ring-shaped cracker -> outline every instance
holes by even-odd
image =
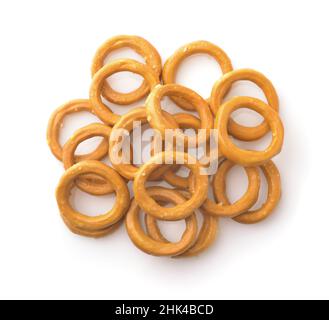
[[[60,132],[63,122],[64,118],[68,115],[79,112],[85,111],[94,114],[92,107],[89,100],[83,99],[76,99],[68,102],[57,109],[53,113],[50,118],[48,125],[47,132],[47,141],[50,148],[53,154],[58,160],[62,161],[63,154],[62,156],[63,149],[59,141]],[[78,162],[84,160],[99,160],[106,156],[108,149],[108,140],[104,139],[98,147],[92,152],[88,154],[75,156],[75,161]]]
[[[143,125],[149,122],[147,120],[147,115],[146,108],[140,107],[132,110],[126,114],[122,116],[112,129],[113,137],[111,137],[109,147],[109,155],[111,162],[113,166],[120,174],[122,176],[129,180],[133,180],[139,168],[131,163],[118,163],[115,154],[115,146],[118,144],[117,139],[113,139],[118,133],[120,136],[120,130],[124,130],[130,133],[134,128],[134,123],[139,122]],[[151,175],[150,180],[159,180],[167,170],[172,169],[168,166],[163,166]],[[166,112],[166,119],[174,125],[176,124],[175,117]]]
[[[74,154],[79,144],[88,139],[98,136],[102,136],[108,141],[112,130],[109,126],[102,124],[95,123],[82,128],[76,131],[66,143],[63,148],[63,163],[66,170],[71,167],[75,164],[75,159]],[[108,182],[96,175],[89,174],[85,176],[81,177],[75,181],[76,185],[82,190],[90,194],[97,195],[103,195],[108,194],[113,192],[114,190],[112,183]]]
[[[135,196],[135,200],[142,209],[149,214],[158,219],[172,221],[184,219],[190,215],[201,206],[207,197],[208,187],[208,176],[201,174],[201,165],[196,159],[186,153],[168,152],[163,152],[157,154],[153,157],[139,169],[135,177],[133,188]],[[163,164],[165,163],[167,157],[172,157],[174,163],[178,163],[184,165],[190,169],[193,174],[193,177],[195,185],[195,189],[190,199],[172,208],[166,208],[159,205],[147,192],[145,185],[150,175]]]
[[[160,78],[162,68],[161,57],[155,48],[146,40],[138,36],[120,35],[119,36],[113,37],[106,41],[97,51],[94,57],[91,70],[93,76],[104,66],[104,62],[107,56],[114,51],[123,48],[130,48],[144,58],[146,64],[153,69],[154,73]],[[102,91],[104,98],[119,105],[127,105],[138,101],[144,97],[150,90],[148,83],[144,80],[140,87],[133,91],[128,93],[123,93],[115,91],[110,85],[109,83],[105,82]]]
[[[130,196],[128,188],[124,180],[115,170],[100,162],[87,160],[87,161],[80,162],[69,168],[62,177],[57,188],[56,195],[58,206],[62,216],[73,225],[80,229],[88,231],[96,231],[103,230],[115,224],[122,219],[129,207],[130,201]],[[112,209],[105,214],[94,217],[87,216],[73,209],[70,203],[69,198],[71,190],[75,186],[75,181],[79,176],[90,173],[98,175],[112,184],[115,192],[116,192],[116,200]]]
[[[203,223],[196,240],[192,247],[191,247],[186,251],[175,258],[186,257],[190,257],[195,256],[200,254],[209,248],[214,242],[217,236],[218,230],[218,218],[207,214],[202,210],[201,211],[203,218]],[[165,242],[169,242],[162,234],[160,229],[155,218],[150,215],[145,215],[145,223],[147,231],[151,238],[157,241]],[[190,194],[187,192],[179,191],[186,199],[190,197]]]
[[[182,132],[177,132],[176,136],[187,144],[189,142],[198,145],[206,140],[208,140],[210,135],[211,129],[213,129],[214,121],[212,113],[208,104],[204,99],[192,90],[188,88],[175,84],[170,84],[166,85],[158,85],[152,90],[146,101],[146,105],[148,116],[148,120],[152,128],[159,130],[159,131],[164,138],[167,129],[179,129],[178,123],[174,126],[167,120],[162,109],[161,104],[162,99],[166,96],[175,97],[182,97],[193,105],[193,110],[198,112],[201,122],[200,129],[206,130],[206,135],[203,137],[198,135],[195,137],[188,137]]]
[[[221,202],[217,203],[208,198],[204,203],[202,207],[207,213],[215,216],[222,217],[235,217],[250,209],[257,201],[259,196],[260,184],[260,177],[259,172],[257,167],[244,167],[248,177],[248,188],[244,195],[238,200],[233,204],[228,204]],[[226,188],[226,183],[225,178],[227,173],[235,164],[228,160],[224,160],[220,165],[217,172],[214,177],[212,182],[213,190],[215,190],[218,188]]]
[[[249,97],[235,97],[222,105],[217,114],[215,122],[215,129],[218,129],[219,147],[222,154],[228,159],[238,164],[245,166],[255,166],[264,164],[280,152],[282,147],[284,136],[284,129],[278,113],[261,100]],[[247,150],[237,147],[230,139],[228,131],[228,125],[231,113],[240,108],[249,108],[261,114],[267,122],[271,129],[272,133],[272,140],[270,146],[262,151]]]
[[[225,74],[221,79],[216,82],[213,88],[210,100],[210,106],[214,115],[215,115],[223,103],[225,97],[234,83],[238,81],[246,80],[255,83],[258,87],[262,89],[267,100],[268,105],[276,111],[279,111],[279,100],[275,88],[269,79],[259,72],[251,69],[238,69]],[[231,118],[228,125],[228,132],[237,139],[245,141],[253,141],[262,138],[270,129],[267,123],[264,121],[260,124],[254,127],[247,127],[239,124]]]
[[[160,81],[157,75],[153,70],[153,69],[146,65],[130,59],[123,59],[119,60],[116,60],[108,64],[103,67],[94,75],[90,89],[90,100],[94,111],[97,116],[104,122],[108,124],[113,125],[120,119],[120,116],[112,112],[102,100],[102,91],[106,78],[117,72],[128,71],[138,74],[144,77],[150,88],[152,90]]]
[[[198,229],[196,216],[194,213],[188,217],[185,218],[186,224],[186,229],[180,241],[176,243],[172,243],[167,241],[158,241],[153,239],[144,232],[139,220],[139,214],[141,209],[136,200],[134,199],[126,216],[126,228],[129,236],[136,246],[143,251],[149,254],[157,256],[176,256],[188,250],[194,244],[197,234]],[[177,205],[185,203],[186,200],[178,191],[174,190],[156,187],[157,188],[148,188],[146,191],[151,197],[159,201],[172,202]]]
[[[264,174],[267,181],[268,187],[268,193],[266,202],[258,209],[248,211],[234,218],[234,220],[240,223],[247,224],[253,224],[261,221],[267,218],[271,214],[278,204],[280,200],[281,196],[281,182],[279,170],[276,166],[273,161],[270,161],[260,167]],[[214,189],[214,194],[217,201],[220,201],[227,205],[230,204],[228,199],[227,199],[224,180],[222,178]],[[224,178],[226,174],[228,169],[228,168],[223,171]]]
[[[197,41],[188,44],[182,47],[175,52],[166,62],[163,68],[162,77],[165,85],[166,84],[176,83],[176,76],[178,68],[182,61],[192,55],[197,54],[207,54],[213,57],[219,64],[221,68],[223,74],[224,74],[233,70],[232,64],[228,56],[222,49],[215,45],[207,41]],[[194,109],[190,102],[180,97],[171,97],[179,106],[186,110],[194,110]]]

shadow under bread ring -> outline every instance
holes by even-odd
[[[77,100],[72,100],[66,103],[54,111],[49,121],[47,129],[47,141],[50,148],[53,154],[59,161],[63,161],[63,152],[62,147],[59,141],[60,132],[61,126],[62,128],[64,118],[69,115],[75,113],[85,111],[93,114],[94,113],[89,100],[83,99],[75,99]],[[78,162],[84,160],[99,160],[106,156],[108,149],[108,140],[104,138],[100,145],[92,152],[88,154],[75,156],[75,161]]]
[[[208,198],[204,203],[202,207],[207,213],[215,216],[224,217],[235,217],[251,208],[257,201],[259,196],[260,184],[260,177],[259,172],[257,167],[244,167],[248,177],[248,188],[244,195],[238,200],[233,204],[229,204],[221,202],[216,203]],[[226,177],[227,173],[235,164],[229,160],[225,160],[220,164],[218,169],[213,179],[212,185],[214,191],[218,188],[226,188]]]
[[[207,54],[213,57],[219,64],[221,68],[223,74],[224,74],[233,70],[232,64],[228,56],[222,49],[215,45],[207,41],[197,41],[188,44],[182,47],[175,52],[165,63],[163,68],[162,77],[165,84],[171,84],[176,82],[176,77],[178,68],[182,61],[192,55],[197,54]],[[186,110],[194,110],[193,106],[190,101],[186,101],[183,97],[175,97],[171,97],[177,105]]]
[[[203,217],[203,223],[196,240],[192,247],[183,253],[175,257],[177,258],[182,257],[190,257],[198,255],[210,247],[214,242],[217,236],[218,230],[218,224],[219,218],[206,214],[201,208],[201,212]],[[150,215],[145,215],[145,223],[147,232],[153,240],[161,242],[169,242],[162,234],[160,229],[155,218]],[[179,191],[186,199],[191,198],[189,192]]]
[[[197,220],[194,212],[185,218],[186,224],[186,229],[180,241],[176,243],[172,243],[167,241],[162,241],[154,240],[144,232],[139,219],[139,214],[141,209],[136,200],[137,199],[133,199],[129,210],[126,216],[126,228],[129,236],[136,246],[143,251],[149,254],[157,256],[176,256],[188,250],[195,242],[197,234]],[[177,205],[185,203],[186,200],[178,191],[174,190],[157,187],[155,188],[148,188],[146,191],[152,198],[157,200],[176,204]]]
[[[107,56],[112,52],[122,48],[130,48],[143,57],[147,65],[152,68],[155,74],[160,78],[162,68],[161,57],[157,51],[148,41],[141,37],[125,35],[118,35],[120,36],[113,37],[106,41],[103,45],[99,47],[93,59],[91,71],[93,76],[104,66],[104,62]],[[149,84],[144,80],[140,87],[133,91],[128,93],[123,93],[115,91],[110,85],[109,83],[105,82],[101,92],[104,98],[119,105],[127,105],[136,102],[144,97],[150,90]]]
[[[268,193],[266,202],[257,210],[253,210],[247,211],[240,215],[234,218],[234,220],[240,223],[247,224],[253,224],[261,221],[267,218],[273,211],[279,202],[281,197],[281,182],[280,175],[279,171],[273,161],[270,161],[260,167],[264,174],[268,185]],[[224,179],[223,179],[219,179],[214,187],[214,194],[217,201],[220,201],[229,206],[229,200],[227,199],[225,187]],[[229,167],[224,167],[222,174],[225,179]]]
[[[197,209],[201,206],[207,197],[208,189],[208,175],[201,175],[201,164],[194,158],[187,153],[171,152],[162,152],[157,154],[153,157],[139,169],[135,177],[133,188],[135,196],[135,200],[142,209],[149,214],[158,219],[171,221],[180,220],[189,216]],[[162,165],[165,164],[168,157],[172,160],[174,164],[181,164],[189,168],[193,173],[193,177],[195,185],[195,189],[191,196],[192,197],[183,203],[171,208],[162,207],[149,195],[145,186],[149,176]]]
[[[151,91],[160,81],[157,75],[150,67],[146,65],[130,59],[123,59],[121,60],[116,60],[108,64],[103,67],[94,75],[90,89],[90,100],[92,104],[94,112],[101,120],[107,124],[114,125],[121,117],[117,114],[113,113],[110,109],[102,100],[102,90],[107,77],[111,76],[115,73],[125,71],[129,71],[141,75],[145,79],[149,86]]]
[[[210,102],[210,106],[214,115],[216,115],[232,85],[233,84],[238,81],[246,80],[254,83],[262,89],[267,100],[268,105],[276,111],[279,111],[279,101],[278,96],[274,87],[270,80],[261,73],[251,69],[239,69],[226,73],[221,79],[217,81],[213,87]],[[244,141],[253,141],[262,138],[270,129],[265,120],[260,124],[254,127],[247,127],[239,124],[231,118],[228,124],[228,133],[238,139]]]
[[[280,152],[282,147],[284,136],[284,129],[278,113],[261,100],[249,97],[235,97],[222,105],[216,114],[215,127],[218,131],[218,138],[220,151],[226,158],[238,164],[245,166],[255,166],[264,164]],[[245,150],[238,147],[231,141],[228,131],[228,124],[231,114],[239,108],[249,108],[261,114],[269,125],[272,132],[272,140],[270,146],[262,151]]]
[[[183,132],[177,132],[176,136],[186,143],[184,144],[191,143],[198,145],[203,142],[208,141],[214,121],[212,113],[208,104],[205,100],[191,89],[175,84],[169,84],[167,85],[158,85],[152,90],[145,103],[148,115],[148,120],[153,129],[157,129],[165,138],[165,133],[167,129],[179,129],[178,125],[172,126],[165,117],[161,105],[161,101],[165,96],[174,97],[182,97],[184,100],[189,102],[195,111],[199,114],[201,123],[200,128],[205,130],[205,136],[187,137]]]
[[[113,169],[102,163],[103,162],[87,160],[76,164],[67,170],[62,177],[57,188],[56,195],[58,206],[62,216],[73,225],[80,229],[91,231],[96,231],[103,230],[117,223],[125,214],[129,207],[130,201],[130,196],[128,188],[122,177]],[[69,200],[71,189],[75,186],[75,181],[79,176],[90,173],[98,175],[112,184],[116,195],[116,200],[112,209],[105,214],[94,217],[87,216],[73,209]]]
[[[88,139],[98,136],[102,136],[108,141],[112,130],[109,126],[102,124],[94,123],[96,124],[91,124],[76,131],[66,143],[63,148],[63,163],[66,170],[71,167],[75,164],[74,154],[79,144]],[[114,191],[113,184],[101,178],[97,175],[92,174],[88,174],[81,177],[75,181],[76,185],[82,190],[90,194],[97,195],[103,195],[111,193]]]

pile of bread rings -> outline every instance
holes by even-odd
[[[271,159],[281,151],[284,135],[284,130],[278,113],[279,103],[275,89],[271,82],[259,72],[249,69],[234,70],[227,54],[214,44],[204,41],[199,41],[188,44],[179,49],[162,65],[160,56],[156,49],[145,39],[135,36],[116,36],[105,42],[97,51],[92,64],[92,80],[88,99],[73,100],[58,108],[50,118],[47,134],[47,141],[54,156],[63,163],[65,170],[57,188],[56,196],[62,219],[70,230],[79,235],[97,238],[107,235],[117,229],[124,220],[127,232],[134,245],[150,255],[180,257],[195,256],[209,248],[216,238],[219,218],[231,218],[240,223],[249,224],[260,222],[271,214],[279,202],[281,194],[280,173]],[[149,123],[152,128],[162,132],[169,128],[217,129],[221,160],[216,173],[212,178],[201,174],[202,163],[191,156],[187,151],[178,155],[184,159],[184,164],[190,171],[189,177],[179,176],[176,172],[178,166],[175,161],[178,154],[174,154],[174,162],[172,166],[158,164],[160,159],[165,159],[167,151],[155,153],[151,159],[138,168],[132,163],[109,166],[100,161],[109,154],[116,144],[108,140],[113,129],[124,128],[131,132],[133,121],[141,121],[142,124]],[[206,100],[192,90],[175,83],[177,70],[184,59],[198,53],[208,54],[214,58],[221,67],[223,75],[213,86],[210,98]],[[116,192],[116,200],[113,208],[105,214],[94,217],[85,215],[75,210],[70,203],[70,192],[74,186],[92,195],[103,195]],[[76,131],[63,147],[59,144],[59,136],[62,123],[66,115],[87,110],[97,116],[103,123],[91,124]],[[226,174],[235,165],[244,167],[249,180],[247,192],[236,203],[230,203],[226,194]],[[114,90],[106,80],[112,75],[123,70],[141,75],[145,80],[138,89],[129,93],[121,93]],[[267,99],[267,103],[252,97],[240,96],[224,101],[225,97],[234,83],[241,80],[247,80],[254,83],[262,89]],[[176,221],[183,219],[186,223],[186,229],[179,242],[174,243],[169,241],[161,234],[157,220]],[[246,127],[238,124],[230,116],[238,108],[247,108],[255,111],[264,117],[264,121],[256,127]],[[273,142],[263,151],[246,150],[238,147],[232,142],[231,137],[243,141],[253,141],[264,137],[271,129]],[[121,48],[131,48],[145,59],[145,64],[129,59],[123,59],[104,62],[110,53]],[[91,153],[83,155],[74,155],[79,143],[96,136],[100,136],[104,138],[97,148]],[[104,103],[104,99],[112,103],[123,106],[134,103],[147,96],[145,105],[134,109],[121,116],[115,113]],[[187,111],[196,111],[200,117],[187,113],[170,114],[162,110],[161,101],[164,96],[170,97],[178,106]],[[267,200],[259,209],[251,210],[258,200],[261,185],[260,170],[264,173],[268,186]],[[170,189],[162,186],[146,187],[146,182],[151,181],[165,181],[174,187]],[[198,227],[196,211],[202,212],[203,220],[202,227]],[[133,181],[134,198],[131,199],[127,183]],[[215,201],[208,198],[208,188],[213,190]],[[141,225],[140,216],[143,210],[145,217],[145,227]],[[167,203],[174,206],[166,207]]]

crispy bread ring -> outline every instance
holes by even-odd
[[[139,74],[144,77],[149,86],[152,90],[160,81],[157,75],[153,70],[153,69],[146,65],[130,59],[123,59],[121,60],[117,60],[107,64],[103,67],[94,75],[90,89],[90,100],[92,104],[94,111],[102,121],[108,124],[113,125],[120,119],[119,115],[113,113],[106,105],[102,100],[102,97],[101,97],[106,78],[117,72],[128,71]]]
[[[247,224],[253,224],[261,221],[267,218],[273,211],[277,205],[281,197],[281,185],[280,174],[276,166],[273,161],[270,161],[260,167],[264,174],[268,184],[268,196],[266,202],[262,205],[260,209],[255,210],[246,212],[234,218],[234,220],[240,223]],[[225,190],[225,179],[220,179],[216,185],[214,189],[214,194],[217,201],[220,201],[229,206],[229,201],[227,198]],[[223,178],[224,178],[229,168],[227,167],[223,169]]]
[[[248,188],[244,195],[237,201],[233,204],[226,205],[228,204],[222,202],[216,203],[208,198],[204,203],[202,207],[207,213],[215,216],[224,217],[235,217],[251,208],[257,201],[259,195],[260,183],[260,178],[259,173],[257,168],[251,167],[244,167],[245,170],[248,176],[248,182],[249,180]],[[216,174],[215,175],[212,183],[214,191],[218,188],[226,188],[226,184],[225,179],[227,173],[235,164],[228,160],[221,163]]]
[[[149,254],[157,256],[176,256],[186,251],[194,244],[197,233],[197,220],[195,214],[193,214],[186,218],[186,229],[180,241],[176,243],[170,243],[167,241],[158,241],[153,239],[145,233],[141,226],[139,219],[140,208],[135,198],[132,202],[126,217],[126,228],[129,236],[136,246],[143,251]],[[185,203],[186,199],[178,192],[174,190],[156,187],[158,188],[150,188],[145,191],[153,198],[160,201],[171,202],[177,205]]]
[[[68,102],[54,111],[49,121],[47,132],[47,141],[50,148],[53,154],[58,160],[62,161],[62,147],[59,141],[59,135],[63,120],[67,115],[78,112],[86,111],[92,113],[94,113],[89,100],[83,99],[76,99]],[[98,147],[92,152],[88,154],[83,155],[75,156],[75,161],[78,162],[84,160],[99,160],[106,156],[108,148],[108,140],[104,139]]]
[[[203,223],[198,235],[196,241],[193,246],[183,253],[175,257],[189,257],[198,255],[210,247],[216,239],[218,231],[218,224],[219,218],[209,215],[205,213],[201,210],[203,217]],[[160,229],[157,223],[157,219],[149,215],[145,215],[145,223],[147,231],[150,237],[156,241],[165,242],[169,242],[162,234]],[[178,191],[187,199],[191,196],[188,192]]]
[[[167,84],[176,83],[176,74],[180,64],[184,59],[192,55],[197,54],[208,54],[214,58],[219,64],[222,70],[222,74],[232,71],[233,68],[230,60],[226,53],[219,47],[209,42],[205,41],[197,41],[188,44],[182,47],[175,52],[166,62],[163,69],[162,75],[164,83]],[[176,104],[186,110],[194,110],[194,109],[190,102],[180,97],[172,97]]]
[[[218,129],[219,141],[219,146],[222,153],[226,158],[238,164],[245,166],[255,166],[264,164],[280,152],[282,147],[284,136],[284,129],[278,113],[261,100],[249,97],[236,97],[222,105],[217,114],[215,122],[215,129]],[[231,141],[228,132],[228,123],[231,115],[236,109],[243,108],[249,108],[261,114],[270,126],[272,133],[272,141],[269,147],[262,151],[245,150],[238,147]]]
[[[120,35],[108,40],[98,49],[94,57],[91,70],[93,77],[104,65],[104,61],[108,55],[115,50],[127,47],[132,49],[144,58],[147,65],[152,68],[155,74],[160,78],[162,68],[161,57],[155,48],[146,40],[138,36]],[[115,91],[106,81],[102,90],[102,94],[107,100],[120,105],[127,105],[136,102],[145,96],[150,90],[148,82],[144,80],[144,81],[140,87],[132,92],[128,93],[122,93]]]
[[[135,177],[133,188],[135,196],[135,200],[142,209],[149,214],[158,219],[172,221],[184,219],[192,214],[194,210],[198,209],[203,203],[207,197],[208,187],[208,176],[201,175],[201,165],[196,159],[185,153],[173,153],[173,160],[175,164],[180,159],[193,173],[193,177],[195,185],[195,189],[190,199],[172,208],[166,208],[159,205],[147,192],[145,184],[152,172],[160,167],[164,163],[167,156],[168,156],[168,152],[163,152],[157,154],[153,157],[139,169]]]
[[[234,82],[243,80],[247,80],[253,82],[262,89],[267,99],[268,105],[278,112],[279,108],[279,100],[275,89],[270,80],[268,79],[261,73],[251,69],[242,69],[238,70],[235,70],[225,74],[221,79],[216,82],[213,88],[210,100],[210,105],[214,116],[223,103],[225,97]],[[268,125],[264,120],[260,125],[253,127],[248,127],[240,125],[231,118],[228,125],[228,132],[237,139],[245,141],[253,141],[262,138],[270,129]]]
[[[130,133],[133,129],[134,122],[140,121],[142,125],[147,123],[147,115],[146,108],[140,107],[132,110],[123,116],[119,120],[112,129],[114,134],[119,130],[126,130]],[[116,163],[114,156],[113,151],[118,142],[113,139],[110,139],[109,150],[109,156],[113,166],[122,176],[129,180],[133,180],[139,168],[130,163]],[[150,180],[160,180],[164,173],[171,168],[168,166],[163,166],[151,175]],[[175,126],[175,116],[172,116],[168,113],[165,114],[167,120],[171,122]]]
[[[148,121],[153,128],[159,130],[163,137],[165,136],[165,129],[179,129],[178,123],[174,126],[167,120],[161,106],[161,101],[165,96],[176,97],[182,97],[192,105],[194,111],[197,111],[200,117],[201,123],[200,129],[206,129],[206,135],[205,139],[208,140],[210,135],[210,130],[213,129],[214,121],[209,105],[203,98],[193,91],[185,87],[174,84],[170,84],[166,85],[158,85],[152,90],[146,101],[146,105],[148,116]],[[177,136],[181,136],[181,139],[187,143],[188,139],[184,133],[178,131]],[[200,137],[194,137],[195,141],[191,138],[188,140],[195,142],[197,146],[201,141]]]
[[[112,130],[109,126],[102,124],[95,123],[82,128],[76,131],[63,147],[63,163],[66,170],[75,164],[74,153],[80,143],[86,140],[96,136],[102,136],[108,141]],[[105,180],[96,175],[89,174],[85,176],[81,177],[75,181],[76,185],[82,190],[88,193],[95,195],[103,195],[111,193],[114,191],[113,185]]]
[[[56,195],[58,206],[63,217],[73,225],[79,229],[82,229],[88,231],[97,231],[106,229],[120,221],[129,207],[130,201],[130,196],[128,188],[124,180],[115,170],[100,162],[87,160],[74,165],[67,170],[62,177],[57,188]],[[70,191],[74,186],[75,181],[80,175],[89,174],[91,173],[96,174],[105,179],[112,184],[117,197],[113,208],[105,214],[94,217],[90,217],[82,214],[72,208],[69,202]]]

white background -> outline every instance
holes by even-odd
[[[0,73],[1,111],[0,132],[1,140],[0,298],[24,298],[179,299],[208,299],[329,298],[329,277],[328,142],[329,118],[328,92],[329,52],[328,40],[329,20],[328,1],[192,1],[97,1],[18,1],[13,0],[0,3]],[[96,240],[78,237],[67,231],[59,216],[54,193],[63,168],[50,152],[46,143],[46,129],[49,116],[55,108],[70,99],[88,97],[91,60],[98,46],[110,37],[119,34],[135,34],[145,37],[158,49],[164,61],[179,47],[191,41],[202,39],[212,41],[224,49],[231,58],[235,68],[249,67],[263,72],[276,86],[280,99],[280,113],[286,129],[284,151],[274,160],[282,172],[283,198],[276,212],[267,220],[257,225],[245,226],[229,220],[221,220],[219,238],[211,249],[197,258],[187,259],[156,258],[145,254],[134,247],[123,228],[104,239]],[[217,64],[208,56],[189,59],[181,68],[178,80],[207,96],[213,82],[219,77]],[[95,198],[76,194],[74,201],[78,208],[93,215],[109,207],[108,198]],[[242,170],[235,170],[230,175],[231,183],[229,192],[232,199],[242,193],[247,183]],[[69,118],[65,124],[62,142],[81,125],[96,120],[84,115]],[[126,91],[140,80],[133,76],[117,75],[112,84]],[[172,237],[183,229],[183,223],[165,227],[166,233]],[[252,85],[249,90],[243,83],[235,92],[241,94],[260,94]],[[132,53],[120,52],[117,57]]]

